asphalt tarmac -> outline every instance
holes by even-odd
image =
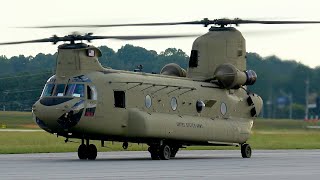
[[[83,160],[78,160],[77,153],[60,153],[38,154],[0,155],[0,179],[98,179],[223,179],[246,180],[251,180],[255,179],[262,180],[268,179],[277,180],[281,179],[300,180],[320,179],[320,150],[254,150],[251,159],[243,159],[240,154],[241,151],[229,150],[227,151],[179,151],[175,159],[167,160],[151,160],[148,152],[108,152],[98,153],[97,160],[93,161]]]

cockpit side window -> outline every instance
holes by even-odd
[[[66,96],[81,97],[84,97],[84,86],[85,88],[84,84],[68,84],[66,91]]]
[[[95,86],[87,86],[87,99],[92,100],[97,100],[97,94]]]
[[[92,91],[90,87],[88,85],[87,88],[87,98],[90,100],[92,100]]]
[[[68,84],[66,89],[65,94],[67,96],[72,96],[73,93],[75,88],[76,84]]]
[[[54,96],[63,96],[64,94],[65,86],[67,85],[63,84],[57,84],[56,89],[54,93]]]
[[[52,96],[54,88],[55,85],[53,84],[46,84],[43,90],[41,97],[43,97]]]

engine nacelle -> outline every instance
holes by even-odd
[[[238,88],[243,85],[253,85],[255,82],[257,78],[257,74],[252,70],[241,71],[238,69],[233,65],[229,63],[226,63],[219,66],[218,66],[214,74],[215,79],[216,79],[220,82],[224,89],[225,88],[230,89],[234,89]]]
[[[168,63],[170,64],[167,64],[161,69],[160,74],[172,76],[182,77],[186,77],[186,71],[177,64],[173,63]]]

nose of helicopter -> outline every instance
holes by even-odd
[[[39,127],[49,132],[53,133],[67,130],[71,128],[77,124],[80,120],[83,113],[84,107],[84,100],[77,98],[46,97],[39,100],[33,105],[32,109],[34,121],[38,124]]]

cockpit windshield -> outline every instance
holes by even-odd
[[[64,94],[65,86],[67,85],[63,84],[57,84],[56,87],[55,91],[53,95],[54,96],[63,96]]]
[[[84,97],[85,93],[85,85],[83,84],[68,84],[66,87],[66,84],[46,84],[42,93],[41,97],[54,96],[65,96],[80,97]]]
[[[52,96],[54,88],[55,85],[53,84],[46,84],[41,95],[41,97],[46,96]]]
[[[68,84],[65,95],[67,96],[78,97],[84,97],[84,91],[85,87],[84,84]]]
[[[85,97],[85,95],[87,99],[93,100],[97,100],[97,92],[95,86],[92,85],[87,83],[91,83],[91,80],[87,77],[83,75],[75,77],[69,79],[69,83],[67,84],[57,84],[55,75],[48,79],[46,86],[45,84],[45,86],[41,95],[41,97],[56,96],[80,97]]]

